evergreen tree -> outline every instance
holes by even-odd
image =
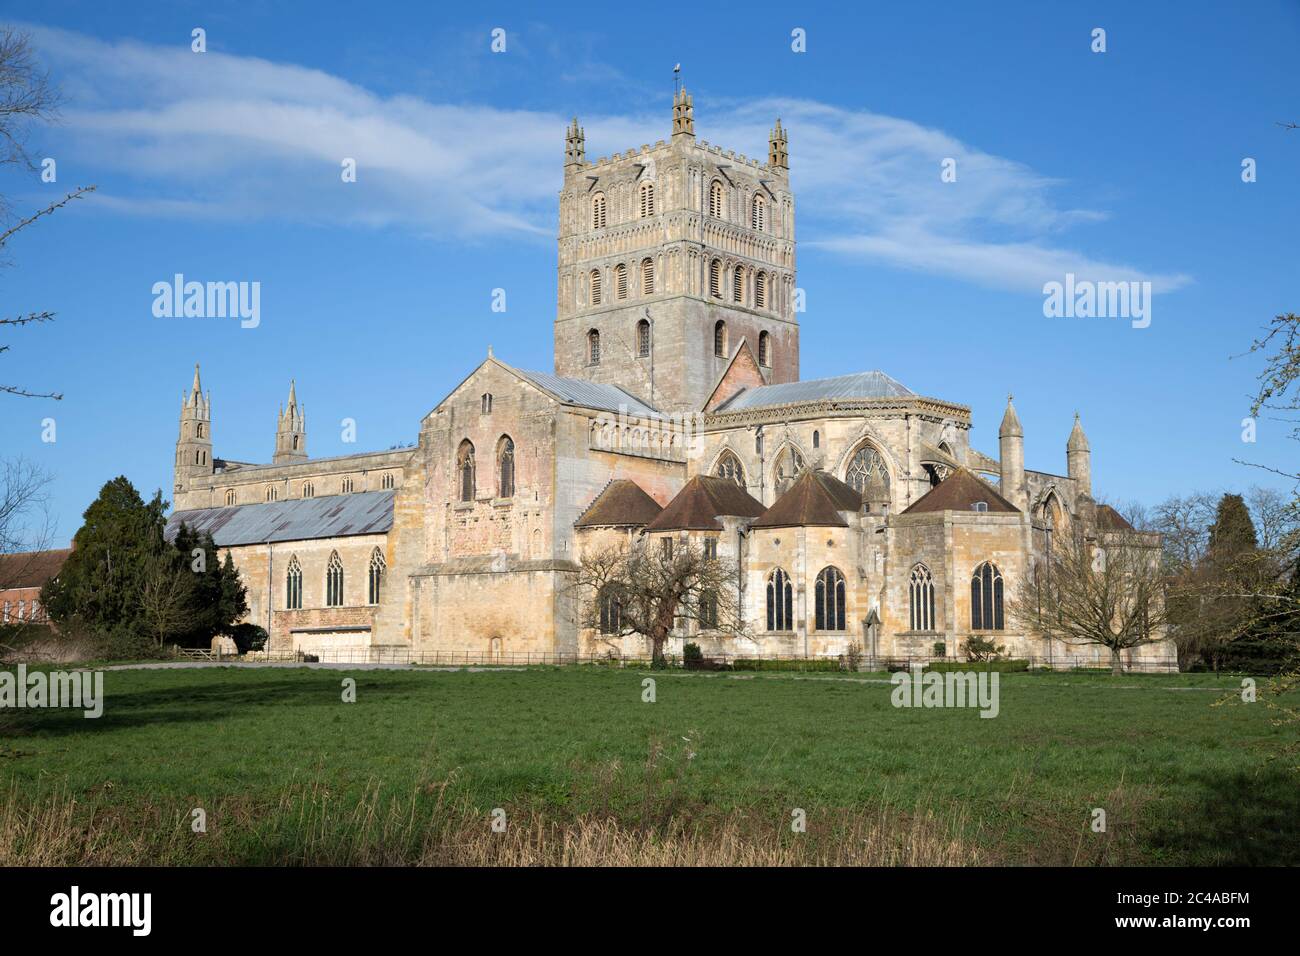
[[[1207,558],[1217,563],[1234,563],[1256,551],[1258,547],[1258,541],[1253,521],[1242,496],[1237,494],[1224,494],[1219,502],[1214,523],[1210,526]]]

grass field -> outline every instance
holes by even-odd
[[[1293,756],[1276,759],[1295,731],[1274,724],[1263,704],[1216,703],[1237,684],[1228,677],[1003,674],[999,717],[984,720],[973,710],[894,708],[883,675],[714,675],[587,668],[492,671],[277,669],[112,670],[105,675],[105,715],[88,721],[78,711],[0,710],[0,862],[592,862],[548,848],[581,832],[593,834],[596,857],[620,840],[675,849],[677,863],[690,842],[724,841],[742,851],[689,858],[696,862],[899,862],[1073,864],[1300,864],[1300,778]],[[492,809],[504,809],[514,856],[452,854],[447,848],[492,842]],[[208,833],[191,833],[191,808],[206,810]],[[1091,810],[1107,810],[1106,833],[1090,830]],[[343,678],[356,679],[356,703],[341,702]],[[794,809],[807,812],[807,833],[790,832]],[[642,680],[656,679],[656,702],[642,702]],[[622,862],[656,862],[640,852]]]

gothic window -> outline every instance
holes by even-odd
[[[758,356],[759,364],[764,367],[771,367],[771,356],[770,335],[766,330],[759,333],[758,346]]]
[[[395,480],[392,473],[385,473],[381,479],[381,490],[390,490],[394,488]]]
[[[204,426],[202,422],[196,424],[196,437],[202,438],[204,434]]]
[[[720,320],[715,324],[714,333],[714,347],[715,355],[721,357],[725,357],[727,347],[725,322]]]
[[[975,569],[971,581],[971,630],[1004,630],[1004,610],[1003,606],[1004,588],[1003,578],[998,568],[990,562],[984,562]]]
[[[475,473],[474,450],[473,444],[465,439],[460,445],[457,458],[457,471],[459,478],[459,500],[463,502],[473,502],[475,495]]]
[[[230,506],[236,504],[236,492],[233,490],[227,490],[225,497],[226,505]]]
[[[764,231],[766,227],[766,201],[761,194],[756,194],[753,199],[751,213],[751,227],[755,230],[760,231]]]
[[[493,397],[491,393],[483,393],[481,397],[481,412],[484,414],[490,414],[492,411],[493,401]]]
[[[841,572],[833,566],[828,566],[818,574],[815,585],[815,628],[819,631],[845,631],[845,580]]]
[[[765,272],[759,272],[756,277],[755,286],[755,307],[761,309],[766,308],[767,290],[767,276]]]
[[[343,593],[344,575],[342,563],[337,551],[332,551],[327,564],[326,579],[326,605],[330,607],[339,607],[343,605]]]
[[[601,273],[598,268],[590,273],[590,305],[600,305],[602,300],[601,277]]]
[[[593,329],[588,332],[588,365],[600,365],[600,335],[598,331]]]
[[[592,228],[597,229],[606,227],[606,199],[603,193],[598,193],[593,197],[592,204]]]
[[[638,357],[645,358],[650,357],[651,345],[651,330],[649,320],[641,319],[637,325],[637,351]]]
[[[343,494],[352,493],[354,489],[354,481],[352,477],[348,476],[343,478],[341,484],[341,489]]]
[[[720,260],[715,259],[711,261],[709,268],[709,291],[711,296],[715,298],[722,298],[722,280],[721,276],[722,268]]]
[[[302,609],[302,568],[295,554],[290,560],[286,574],[286,609]]]
[[[775,490],[778,495],[783,494],[793,483],[805,466],[804,460],[798,450],[792,446],[787,445],[778,455],[774,479]]]
[[[719,219],[723,218],[724,195],[722,186],[719,181],[715,180],[711,184],[709,194],[709,215],[715,219]]]
[[[314,486],[312,482],[308,481],[303,483],[302,488],[302,497],[306,498],[310,498],[314,496]]]
[[[745,487],[745,478],[742,465],[735,455],[730,452],[725,452],[718,461],[714,474],[718,477],[727,478],[743,488]]]
[[[292,438],[292,448],[294,451],[298,450],[299,444],[299,436],[295,434]]]
[[[380,549],[376,547],[372,552],[368,574],[368,604],[377,605],[380,600],[382,581],[386,568],[386,562]]]
[[[733,301],[738,303],[743,302],[744,294],[744,280],[743,267],[737,266],[734,271],[733,276],[732,289]]]
[[[772,571],[767,580],[766,595],[766,622],[768,631],[793,631],[793,589],[789,578],[785,571],[779,568]]]
[[[266,489],[266,502],[275,502],[278,498],[278,491],[276,487],[272,485],[268,485]]]
[[[889,489],[890,481],[883,458],[875,448],[869,445],[864,445],[852,456],[846,474],[846,482],[861,494],[865,494],[869,482],[874,478],[882,482],[885,489]]]
[[[652,259],[646,257],[641,264],[641,289],[642,295],[653,295],[655,290],[655,284],[654,265]]]
[[[498,498],[510,498],[514,496],[515,488],[515,446],[510,436],[502,436],[498,444]]]
[[[201,464],[201,452],[197,449],[194,456],[195,458],[195,465]]]
[[[918,564],[912,569],[909,586],[910,608],[910,631],[933,631],[935,619],[935,600],[932,574],[924,564]]]
[[[599,601],[599,631],[603,634],[619,634],[622,630],[622,604],[615,590],[608,586],[601,591]]]
[[[820,435],[819,431],[815,430],[812,437],[812,446],[815,450],[820,447]]]
[[[645,182],[641,184],[639,192],[640,206],[640,216],[643,218],[655,215],[655,195],[653,182]]]
[[[716,592],[709,590],[704,590],[700,593],[698,620],[701,627],[705,629],[716,629],[718,624],[718,598]]]
[[[616,299],[623,300],[628,297],[628,282],[627,269],[625,264],[620,263],[615,268]]]

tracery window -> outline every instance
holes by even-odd
[[[924,564],[918,564],[912,570],[909,583],[910,631],[934,631],[935,611],[935,603],[933,579],[931,572]]]
[[[463,502],[472,502],[475,497],[475,474],[474,445],[467,439],[461,443],[457,457],[457,471],[459,478],[459,500]]]
[[[725,452],[718,461],[714,473],[717,477],[727,478],[744,489],[746,483],[743,468],[737,457],[730,452]]]
[[[971,581],[971,629],[976,630],[1004,630],[1004,584],[1001,572],[992,562],[984,562],[975,569]]]
[[[343,606],[344,571],[342,563],[337,551],[332,551],[327,565],[326,578],[326,605],[330,607]]]
[[[783,569],[777,568],[768,576],[766,594],[766,622],[768,631],[793,631],[793,590],[789,577]]]
[[[515,447],[512,439],[508,436],[502,436],[498,445],[498,498],[510,498],[514,496],[515,488]]]
[[[302,570],[298,559],[295,554],[290,560],[286,574],[286,609],[302,609]]]
[[[368,573],[368,604],[377,605],[380,600],[383,575],[386,570],[386,562],[380,549],[376,547],[372,552]]]
[[[889,488],[889,475],[882,456],[875,448],[869,445],[864,445],[855,453],[850,461],[846,475],[846,481],[860,493],[865,493],[869,481],[874,477],[883,481],[885,489]]]

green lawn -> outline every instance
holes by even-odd
[[[343,806],[372,790],[422,806],[451,798],[486,814],[494,806],[567,816],[599,811],[631,822],[665,812],[700,819],[737,810],[784,820],[796,806],[821,819],[849,809],[886,808],[904,815],[929,810],[997,861],[1012,863],[1300,863],[1300,776],[1294,755],[1270,760],[1295,739],[1294,728],[1276,727],[1262,704],[1212,706],[1237,682],[1213,675],[1135,676],[1003,674],[999,717],[981,720],[976,710],[894,708],[887,683],[828,675],[702,675],[593,668],[485,672],[343,671],[300,668],[109,671],[105,676],[106,712],[96,721],[68,711],[0,711],[0,791],[30,805],[76,796],[80,812],[132,816],[142,807],[243,807],[252,818],[269,812],[290,794],[325,791]],[[1091,835],[1087,823],[1094,806],[1108,810],[1107,836]],[[341,702],[341,681],[356,679],[357,703]],[[642,680],[655,677],[657,702],[642,703]]]

